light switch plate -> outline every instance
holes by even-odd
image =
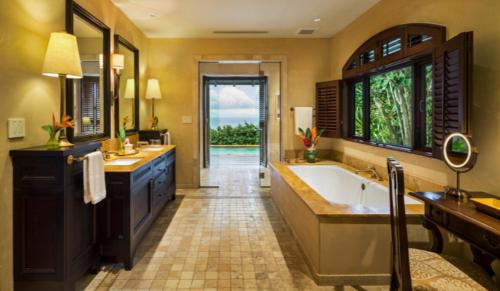
[[[21,138],[25,137],[25,119],[23,118],[9,118],[8,121],[8,138],[11,139],[17,138]]]
[[[191,124],[192,122],[192,116],[182,116],[182,123],[185,124]]]

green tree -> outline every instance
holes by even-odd
[[[412,70],[410,66],[404,68],[395,70],[374,76],[370,78],[370,124],[371,140],[388,144],[401,145],[410,147],[412,144],[412,80]]]

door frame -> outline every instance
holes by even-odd
[[[271,54],[257,55],[247,54],[239,55],[193,55],[191,61],[192,69],[191,82],[193,106],[192,109],[196,117],[197,125],[197,130],[192,132],[193,139],[197,141],[196,145],[193,152],[188,151],[190,155],[192,152],[194,156],[192,167],[189,167],[183,170],[191,173],[192,178],[191,183],[186,182],[178,184],[179,188],[200,188],[200,170],[202,167],[203,148],[202,141],[203,137],[202,118],[202,96],[203,92],[202,83],[202,76],[200,66],[204,63],[219,63],[222,61],[229,62],[233,61],[240,62],[251,62],[260,61],[263,63],[279,63],[280,67],[280,100],[279,109],[281,118],[280,127],[280,160],[284,160],[285,151],[285,147],[289,139],[288,134],[284,129],[289,128],[293,128],[288,126],[292,119],[288,115],[287,107],[288,85],[287,81],[288,71],[288,59],[286,55],[277,55]]]
[[[210,125],[210,90],[209,86],[214,84],[219,85],[231,85],[235,86],[240,85],[259,85],[259,111],[258,115],[259,123],[259,146],[260,165],[267,166],[267,145],[268,124],[267,111],[269,106],[268,101],[269,100],[268,95],[267,85],[268,80],[267,76],[239,76],[202,76],[202,114],[201,118],[203,134],[202,142],[203,154],[203,168],[210,168],[210,143],[209,139]],[[262,107],[261,102],[265,102],[264,107]],[[264,122],[262,119],[263,116]]]

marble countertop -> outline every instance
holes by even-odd
[[[175,149],[176,145],[165,145],[160,147],[163,149],[156,151],[142,151],[139,149],[138,153],[132,155],[122,156],[114,156],[113,158],[106,160],[104,168],[105,172],[133,172],[143,166],[149,163],[155,159],[166,153]],[[106,161],[107,162],[118,159],[130,159],[133,158],[141,158],[141,160],[131,165],[106,165]]]
[[[284,162],[271,162],[271,167],[280,174],[285,181],[302,199],[305,203],[317,216],[324,217],[354,216],[358,217],[363,216],[371,217],[375,216],[386,217],[389,213],[389,206],[385,209],[374,209],[366,207],[362,205],[334,204],[325,199],[312,188],[298,177],[288,166],[293,165],[309,166],[324,165],[335,165],[352,172],[358,170],[345,164],[329,160],[321,160],[315,163],[295,162],[286,163]],[[424,204],[418,205],[406,205],[406,215],[412,217],[417,217],[424,213]],[[388,187],[388,180],[379,181],[375,179],[371,179],[368,174],[360,173],[363,177],[385,186]],[[405,189],[406,195],[412,191],[409,189]]]

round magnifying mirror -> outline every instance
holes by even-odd
[[[452,133],[446,137],[443,146],[443,154],[444,160],[448,167],[455,171],[457,175],[457,184],[455,189],[449,189],[447,193],[455,196],[462,197],[468,196],[466,192],[460,189],[460,174],[469,171],[474,167],[478,153],[476,148],[473,144],[472,140],[470,137],[460,133]]]

